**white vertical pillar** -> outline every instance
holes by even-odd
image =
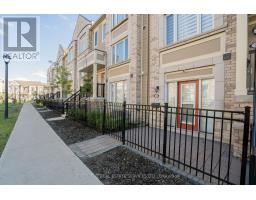
[[[246,14],[238,14],[237,16],[236,29],[236,45],[237,43],[236,50],[236,84],[235,95],[247,95],[246,80],[247,63],[248,45],[248,18]]]
[[[97,96],[97,64],[93,64],[93,98],[96,98]]]

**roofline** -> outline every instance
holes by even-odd
[[[88,19],[84,16],[80,14],[78,14],[78,15],[75,26],[73,32],[72,37],[73,39],[76,28],[79,17],[81,17],[90,23],[89,24],[93,23],[92,22],[92,21]]]
[[[91,30],[92,30],[101,22],[106,18],[106,14],[102,14],[92,25],[90,29]]]
[[[90,20],[86,17],[81,14],[77,15],[80,16],[87,20],[87,21],[92,22],[91,20]]]

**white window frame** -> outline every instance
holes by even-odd
[[[111,61],[112,65],[115,64],[117,64],[125,61],[128,60],[129,56],[129,52],[128,54],[129,48],[129,42],[128,37],[125,38],[116,43],[111,46]],[[126,38],[128,42],[127,43],[127,55],[128,55],[126,59],[117,63],[117,55],[116,57],[117,53],[117,49],[116,46],[121,43],[124,42],[123,49],[124,56],[126,55],[125,48],[125,42]],[[115,57],[114,60],[115,60],[113,63],[113,46],[115,50],[114,49],[115,53]]]
[[[213,30],[215,25],[214,24],[214,14],[212,14],[213,19],[212,23],[212,27],[209,31],[203,32],[202,32],[201,27],[201,20],[202,14],[197,14],[197,30],[196,34],[190,36],[186,38],[184,38],[180,40],[177,39],[177,26],[178,26],[177,22],[177,18],[178,14],[167,14],[169,15],[165,15],[164,20],[164,28],[165,26],[164,33],[164,37],[165,45],[172,45],[178,42],[180,42],[186,40],[190,38],[192,38],[202,33],[205,33],[206,33]],[[171,15],[173,15],[173,31],[173,43],[168,44],[167,41],[167,17]]]

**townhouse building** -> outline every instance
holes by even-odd
[[[28,81],[16,80],[12,80],[8,82],[8,94],[10,103],[12,101],[24,102],[32,100],[32,99],[37,97],[40,95],[44,95],[48,93],[49,93],[49,89],[46,83],[44,83],[37,81]],[[5,85],[3,80],[0,80],[0,102],[2,102],[4,101],[5,91]]]
[[[47,83],[50,90],[49,93],[55,93],[59,91],[60,89],[56,87],[56,81],[57,71],[58,67],[62,67],[60,66],[66,67],[67,63],[67,50],[62,47],[62,45],[59,45],[57,54],[56,59],[56,61],[52,62],[50,67],[48,68],[47,73]],[[69,76],[69,80],[72,80],[71,76]]]
[[[122,102],[125,98],[128,103],[137,103],[146,104],[167,102],[171,105],[176,106],[186,105],[192,107],[223,109],[233,109],[245,106],[252,102],[252,97],[248,92],[248,60],[249,42],[255,41],[256,36],[252,33],[252,29],[255,25],[255,15],[235,15],[187,14],[154,15],[120,14],[108,15],[104,14],[94,23],[79,14],[72,39],[66,53],[67,60],[63,60],[64,50],[60,47],[57,60],[61,60],[70,72],[70,78],[73,82],[72,87],[73,91],[78,91],[85,77],[91,77],[93,86],[93,97],[98,98],[99,84],[104,84],[106,100]],[[54,78],[54,73],[49,73],[49,80]],[[48,71],[54,71],[54,67],[50,67]]]
[[[161,14],[157,15],[127,14],[102,14],[96,22],[92,22],[81,15],[78,16],[72,39],[67,49],[65,66],[70,73],[70,78],[73,82],[72,86],[73,92],[78,91],[85,78],[91,79],[93,87],[92,99],[106,99],[113,102],[121,102],[126,101],[133,104],[147,104],[168,102],[169,106],[177,107],[200,108],[224,110],[243,110],[246,105],[252,106],[252,97],[255,62],[255,55],[250,47],[251,43],[256,42],[256,15],[214,14]],[[241,154],[242,127],[234,126],[234,135],[232,139],[234,150]],[[224,134],[224,141],[229,139],[228,127],[226,127],[227,134]],[[212,129],[211,122],[208,122],[208,130]],[[192,120],[192,117],[188,117],[188,122]]]

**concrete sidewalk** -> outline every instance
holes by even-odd
[[[0,184],[102,184],[99,180],[75,155],[54,132],[31,104],[24,104],[20,114],[0,160]]]

